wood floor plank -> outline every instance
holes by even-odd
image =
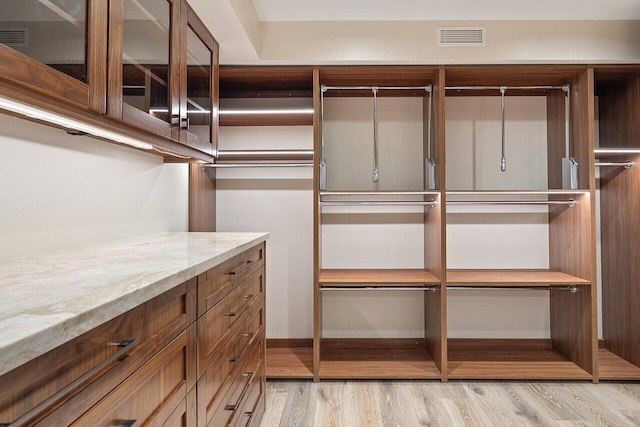
[[[351,426],[355,427],[402,426],[560,426],[640,426],[640,383],[608,383],[568,382],[454,381],[447,383],[428,381],[323,381],[315,384],[311,381],[271,380],[267,382],[267,408],[261,427]]]

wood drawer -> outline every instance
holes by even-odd
[[[265,402],[263,397],[265,392],[265,368],[264,359],[260,358],[257,365],[254,369],[255,374],[252,377],[243,396],[238,410],[236,410],[231,423],[234,427],[239,426],[245,427],[253,424],[254,419],[260,420],[264,412],[264,408]]]
[[[198,377],[202,374],[207,366],[216,359],[222,349],[241,324],[247,321],[247,314],[251,312],[254,305],[261,304],[264,298],[264,285],[265,281],[264,268],[260,268],[221,301],[198,319]]]
[[[264,265],[265,257],[265,249],[264,242],[238,255],[198,276],[198,316],[202,315],[216,304],[255,271]]]
[[[188,375],[190,359],[189,352],[189,334],[194,339],[193,330],[196,326],[192,326],[181,334],[74,423],[73,425],[84,426],[156,425],[163,425],[181,403],[186,403],[188,387]]]
[[[167,418],[162,425],[164,427],[185,427],[194,426],[196,422],[196,389],[194,386],[187,394],[187,396]]]
[[[195,320],[195,301],[196,283],[195,278],[159,296],[23,365],[0,378],[0,423],[12,423],[24,414],[23,422],[32,425],[69,425],[181,333]],[[191,384],[195,383],[195,368],[190,377]],[[114,343],[122,343],[121,347],[115,346]]]
[[[262,357],[264,336],[264,304],[260,301],[260,306],[256,306],[256,312],[236,333],[222,351],[219,356],[205,371],[198,381],[198,425],[203,427],[207,425],[227,425],[238,404],[243,391],[255,372],[251,370]],[[224,410],[228,405],[234,406],[232,409]],[[252,375],[247,375],[250,371]],[[211,424],[215,420],[215,424]]]

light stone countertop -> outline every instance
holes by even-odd
[[[5,373],[169,290],[267,239],[268,233],[202,232],[155,234],[102,244],[73,248],[35,256],[17,258],[0,261],[0,375]]]

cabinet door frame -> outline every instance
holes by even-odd
[[[138,127],[162,137],[178,141],[173,126],[178,123],[173,118],[177,116],[179,105],[178,101],[179,91],[179,71],[178,66],[179,62],[180,28],[180,0],[166,0],[170,8],[170,32],[168,78],[168,103],[170,122],[162,120],[132,106],[123,101],[123,37],[124,11],[124,0],[109,0],[109,31],[107,105],[107,114],[114,119],[122,121],[130,125]]]
[[[87,0],[86,29],[86,41],[85,58],[87,77],[87,83],[83,82],[29,56],[0,43],[0,79],[15,85],[85,110],[90,110],[103,115],[106,111],[106,89],[107,71],[106,67],[107,51],[106,45],[108,22],[108,0]],[[65,112],[61,108],[55,112]],[[5,93],[1,90],[0,95]]]
[[[218,81],[219,69],[219,47],[217,42],[200,19],[186,1],[182,0],[181,13],[181,23],[180,52],[185,53],[181,55],[180,72],[180,106],[179,121],[180,133],[179,138],[181,143],[197,149],[213,156],[217,155],[218,109],[219,85]],[[209,89],[211,96],[211,111],[209,115],[210,123],[209,141],[206,141],[189,131],[187,112],[187,34],[189,27],[211,52],[211,72],[209,84]]]

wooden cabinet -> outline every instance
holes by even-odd
[[[25,2],[17,2],[11,13],[3,14],[0,26],[31,34],[29,43],[0,44],[0,79],[9,83],[0,87],[0,97],[13,103],[0,104],[7,112],[42,121],[83,135],[87,133],[175,158],[193,158],[210,161],[215,152],[217,138],[218,72],[218,44],[185,0],[147,0],[132,2],[121,0],[74,0],[59,6],[30,0]],[[36,115],[18,111],[15,102],[44,111]],[[34,19],[25,21],[31,14]]]
[[[207,310],[198,318],[198,426],[248,425],[259,421],[264,410],[265,364],[265,307],[264,286],[265,282],[264,245],[259,246],[240,255],[199,277],[199,297],[218,296],[204,300],[199,306]],[[228,293],[220,292],[226,288]],[[222,283],[223,287],[215,286]]]
[[[57,425],[67,425],[73,422],[107,393],[136,371],[169,343],[185,331],[195,321],[195,292],[196,280],[193,279],[33,360],[1,377],[0,382],[11,385],[0,389],[0,423],[10,423],[19,419],[26,424]],[[191,375],[191,386],[195,379],[195,370]]]
[[[599,201],[602,268],[602,311],[603,341],[599,353],[599,374],[601,379],[612,380],[640,380],[640,313],[638,309],[640,302],[640,242],[636,237],[640,232],[640,225],[636,218],[640,203],[638,192],[640,177],[638,166],[640,159],[640,123],[638,119],[640,104],[640,69],[637,65],[595,66],[595,88],[598,99],[596,115],[599,121],[599,144],[596,148],[596,163],[599,173]]]
[[[162,425],[173,426],[218,425],[218,420],[224,419],[224,425],[258,425],[264,411],[265,367],[264,243],[257,246],[151,300],[0,377],[0,425],[39,425],[43,426],[82,425]],[[211,283],[222,283],[222,275],[231,278],[224,281],[226,293],[197,319],[197,296],[212,294]]]

